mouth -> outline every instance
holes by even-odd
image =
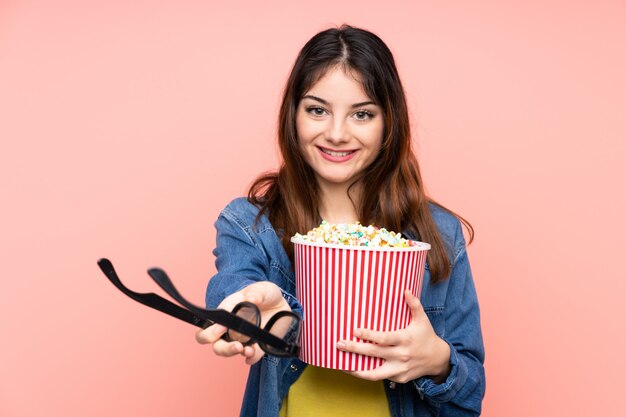
[[[325,154],[334,157],[342,158],[352,154],[357,151],[354,150],[342,151],[335,151],[328,149],[320,147],[319,146],[320,151]]]
[[[356,154],[358,150],[351,150],[339,151],[321,147],[318,146],[319,151],[322,158],[330,162],[335,163],[341,163],[346,162],[352,159]]]

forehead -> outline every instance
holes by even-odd
[[[313,90],[322,88],[327,89],[332,89],[339,88],[357,91],[368,97],[363,84],[361,74],[357,71],[345,65],[335,65],[320,71],[314,76],[310,86],[302,92],[305,95]]]

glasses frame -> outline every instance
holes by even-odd
[[[299,352],[299,331],[301,323],[301,317],[292,311],[281,311],[273,315],[264,327],[260,328],[260,311],[256,305],[248,302],[243,302],[236,305],[233,311],[246,307],[254,309],[256,313],[256,325],[224,309],[204,309],[188,301],[180,294],[164,271],[159,268],[152,268],[147,271],[150,277],[170,296],[184,307],[184,308],[154,293],[139,293],[131,290],[122,283],[110,260],[101,257],[97,262],[100,269],[113,285],[130,298],[144,305],[203,329],[216,323],[225,326],[228,330],[222,338],[228,341],[233,341],[229,334],[231,330],[251,338],[242,345],[246,346],[257,342],[260,348],[268,354],[281,357],[297,356]],[[286,316],[292,317],[298,325],[293,331],[297,331],[295,342],[289,343],[268,331],[278,320]]]

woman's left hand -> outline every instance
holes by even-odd
[[[369,380],[378,380],[387,379],[399,383],[404,383],[423,376],[430,376],[437,384],[445,381],[450,371],[450,349],[447,343],[436,335],[428,318],[424,311],[419,299],[413,296],[410,291],[405,291],[405,298],[412,315],[411,322],[408,327],[396,331],[384,332],[362,329],[356,329],[354,335],[359,338],[370,343],[342,340],[337,343],[337,348],[342,351],[356,353],[385,359],[384,363],[376,369],[365,371],[346,371],[352,375]]]

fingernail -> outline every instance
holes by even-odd
[[[354,329],[353,335],[356,337],[360,337],[362,336],[362,332],[360,330],[356,329],[355,331]]]
[[[225,328],[225,327],[219,324],[215,324],[212,329],[213,333],[217,335],[218,335],[224,332]]]
[[[346,344],[344,342],[340,341],[336,343],[336,348],[342,350],[346,348]]]

